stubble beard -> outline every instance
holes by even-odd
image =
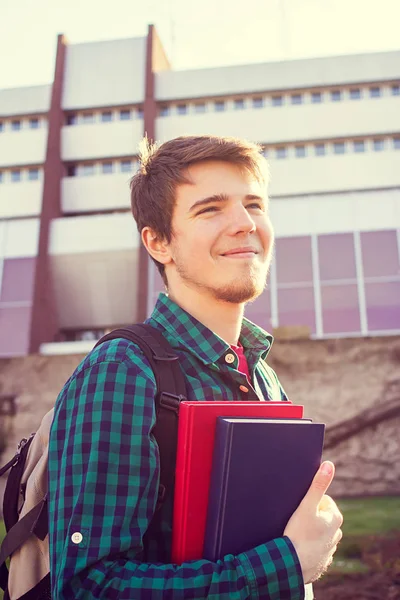
[[[183,281],[190,287],[205,290],[217,300],[233,304],[240,304],[250,302],[260,296],[265,288],[270,264],[270,259],[262,273],[257,272],[257,269],[251,267],[249,271],[243,277],[239,277],[234,281],[222,286],[211,286],[197,279],[190,274],[185,264],[175,257],[175,264],[177,272]]]

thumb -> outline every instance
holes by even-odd
[[[321,465],[315,476],[307,493],[303,500],[310,508],[317,510],[319,503],[329,487],[333,479],[335,471],[335,468],[333,463],[329,461],[324,461]]]

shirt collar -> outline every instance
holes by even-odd
[[[164,328],[169,335],[174,339],[174,346],[183,346],[198,357],[204,364],[216,363],[230,348],[229,344],[170,299],[165,293],[161,293],[158,299],[150,319],[155,321]],[[245,350],[256,351],[264,360],[270,349],[274,338],[268,333],[244,317],[241,330],[240,341]]]

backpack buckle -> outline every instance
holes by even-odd
[[[178,415],[179,411],[180,402],[186,400],[185,396],[181,395],[176,395],[166,392],[162,392],[160,396],[159,406],[176,413]]]

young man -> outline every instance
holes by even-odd
[[[63,388],[57,402],[49,447],[49,505],[51,573],[54,600],[86,598],[127,599],[233,599],[299,600],[305,597],[304,584],[316,580],[330,563],[340,537],[342,518],[334,502],[325,493],[333,477],[333,463],[324,463],[300,506],[291,517],[283,536],[236,556],[230,555],[215,563],[201,559],[176,566],[166,561],[171,541],[171,506],[166,508],[160,536],[150,539],[146,534],[156,507],[159,473],[158,448],[151,433],[155,422],[154,397],[157,385],[149,364],[137,346],[122,339],[103,344],[86,357]],[[179,355],[189,400],[286,400],[286,396],[276,376],[264,361],[273,340],[269,334],[243,318],[244,305],[258,296],[265,286],[274,240],[268,209],[267,186],[267,165],[257,146],[243,141],[210,137],[187,137],[169,141],[157,149],[144,147],[140,172],[132,180],[132,210],[145,247],[159,268],[169,293],[161,295],[148,322],[162,332]]]

